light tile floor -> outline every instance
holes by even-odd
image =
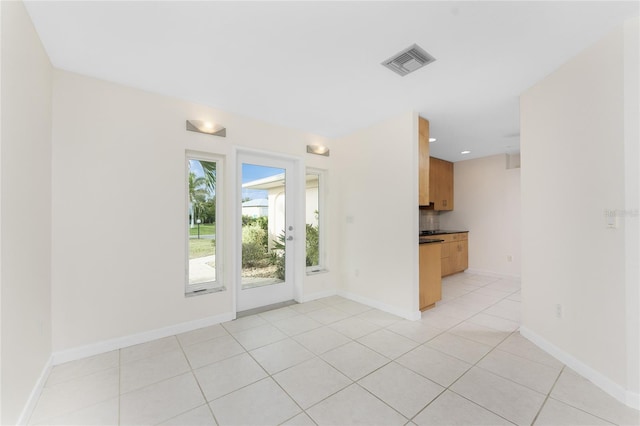
[[[337,296],[282,308],[54,367],[31,418],[29,424],[82,425],[330,425],[510,425],[604,425],[608,424],[639,425],[639,412],[626,407],[519,335],[520,307],[519,281],[466,273],[443,279],[443,299],[437,307],[424,313],[420,321],[408,321]]]

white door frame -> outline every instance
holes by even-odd
[[[236,153],[236,206],[234,238],[236,243],[236,284],[234,288],[234,307],[236,312],[293,299],[300,300],[302,293],[302,283],[304,271],[305,232],[304,219],[304,185],[299,184],[304,181],[302,162],[300,158],[258,150],[237,148]],[[287,263],[285,279],[284,283],[246,290],[242,290],[242,280],[241,276],[242,266],[242,224],[241,220],[242,210],[242,163],[258,164],[273,167],[288,168],[286,179],[286,204],[287,226],[293,226],[293,231],[287,231],[287,236],[292,236],[293,240],[286,242]],[[243,297],[242,291],[250,291],[254,293],[250,299]],[[256,305],[258,299],[260,303]]]

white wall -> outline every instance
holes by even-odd
[[[1,213],[0,230],[2,251],[0,260],[1,304],[1,385],[2,391],[0,424],[16,424],[36,383],[48,363],[51,352],[51,123],[52,67],[27,14],[21,2],[0,2],[1,16],[1,164]]]
[[[440,212],[440,228],[469,230],[469,268],[472,270],[512,276],[520,276],[521,259],[520,202],[520,168],[507,169],[507,155],[497,155],[483,158],[456,162],[454,166],[454,210],[450,212]],[[508,256],[512,256],[512,261],[508,261]]]
[[[305,154],[306,143],[327,144],[320,137],[276,126],[206,107],[62,71],[54,71],[53,175],[53,345],[55,352],[183,323],[230,313],[233,308],[233,288],[235,281],[236,250],[232,218],[236,213],[232,191],[236,184],[235,147],[247,147],[291,155],[301,159],[303,165],[329,170],[332,159]],[[218,154],[225,158],[226,233],[222,235],[225,245],[225,281],[229,291],[184,298],[185,149]],[[301,299],[314,297],[318,293],[335,291],[334,272],[306,277],[303,266],[296,278],[304,283]],[[185,119],[206,119],[226,126],[228,137],[222,138],[185,131]],[[329,250],[329,268],[335,266],[335,250]],[[304,246],[298,250],[304,266]],[[329,235],[329,248],[334,244],[333,236]],[[302,209],[299,216],[303,227],[304,213]]]
[[[625,231],[626,271],[626,307],[627,341],[628,349],[627,354],[628,382],[627,389],[630,394],[628,398],[633,406],[640,407],[640,284],[640,226],[638,218],[638,209],[640,205],[640,175],[639,171],[640,159],[640,126],[638,118],[640,114],[640,86],[639,82],[640,68],[640,18],[625,22],[624,35],[624,84],[625,90],[624,99],[625,189],[625,209],[623,213]]]
[[[625,123],[625,97],[637,105],[637,75],[625,77],[625,31],[618,29],[565,64],[521,96],[522,208],[523,253],[522,259],[523,329],[562,352],[590,378],[621,399],[631,389],[628,365],[639,363],[637,351],[632,355],[629,346],[638,343],[627,336],[627,317],[637,318],[638,300],[627,305],[629,297],[637,297],[638,281],[628,282],[625,276],[629,238],[637,244],[638,234],[627,234],[629,226],[637,230],[637,216],[619,217],[617,229],[607,229],[604,210],[624,211],[639,207],[627,204],[630,198],[625,196],[625,185],[638,182],[625,182],[626,169],[638,167],[637,161],[625,162],[625,148],[637,146],[637,113],[626,116],[633,123]],[[634,45],[629,47],[638,52],[637,38],[627,36],[626,40]],[[562,319],[555,316],[556,304],[562,305]],[[624,131],[634,126],[636,130],[633,138]],[[631,78],[636,81],[633,87],[625,86]],[[634,25],[637,35],[637,19]]]
[[[341,250],[341,290],[351,297],[358,298],[406,317],[418,316],[418,168],[417,155],[418,143],[417,116],[413,113],[405,113],[336,141],[331,152],[335,156],[334,171],[339,177],[332,188],[340,191],[340,207],[335,221],[340,230]]]

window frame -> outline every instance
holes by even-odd
[[[185,199],[183,223],[188,225],[184,229],[185,270],[184,281],[184,288],[186,297],[225,291],[227,290],[224,280],[223,266],[224,264],[224,253],[223,248],[224,242],[222,237],[224,228],[224,208],[221,207],[221,203],[224,203],[224,157],[215,154],[192,151],[186,151],[185,156],[184,171],[184,181]],[[215,208],[216,227],[215,234],[215,280],[194,284],[189,284],[189,245],[190,233],[188,224],[189,222],[189,209],[190,205],[189,194],[189,180],[190,166],[189,162],[193,160],[198,161],[212,162],[216,164],[216,174],[215,195],[216,199]]]
[[[318,176],[318,234],[319,248],[318,265],[310,266],[306,266],[306,274],[309,275],[325,272],[327,271],[326,258],[326,233],[327,213],[326,192],[327,170],[310,167],[307,167],[305,171],[305,218],[306,216],[306,176],[312,174]],[[305,260],[306,258],[306,219],[305,221]]]

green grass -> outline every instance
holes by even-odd
[[[212,224],[200,224],[200,235],[215,235],[216,229],[216,224],[214,223]],[[196,223],[193,228],[189,228],[190,234],[192,236],[197,236],[198,234],[198,226]]]
[[[189,239],[189,259],[197,258],[211,255],[215,254],[215,240],[207,239],[194,239]]]

